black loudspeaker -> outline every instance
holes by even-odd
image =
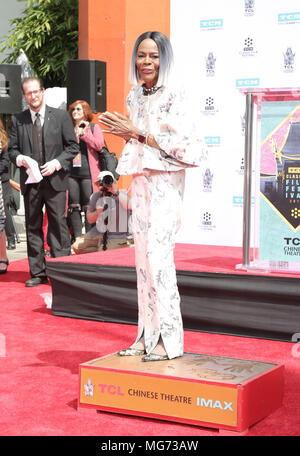
[[[13,114],[22,111],[22,102],[21,79],[21,65],[11,64],[0,64],[0,113],[5,114]]]
[[[75,100],[83,100],[88,102],[93,112],[102,112],[106,111],[106,62],[94,60],[67,60],[67,102],[68,108]]]

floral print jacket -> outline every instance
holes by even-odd
[[[127,98],[127,107],[130,118],[134,125],[143,131],[151,133],[160,147],[160,150],[141,143],[133,139],[126,143],[120,158],[117,170],[118,174],[137,174],[142,173],[146,170],[175,171],[189,167],[199,166],[200,162],[206,158],[207,152],[203,141],[197,130],[202,126],[194,124],[184,92],[180,90],[171,89],[163,86],[156,93],[144,96],[142,86],[138,85],[132,88]]]

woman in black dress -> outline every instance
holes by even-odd
[[[68,111],[72,119],[76,136],[80,149],[80,153],[74,158],[72,167],[69,176],[69,218],[73,234],[74,240],[79,239],[82,235],[82,229],[81,212],[85,213],[85,232],[89,231],[91,227],[86,217],[86,212],[91,194],[98,190],[95,184],[98,175],[100,171],[98,159],[98,153],[104,145],[104,138],[101,129],[98,124],[92,124],[93,114],[91,108],[88,103],[83,100],[77,100],[69,106]]]
[[[7,272],[8,261],[6,247],[5,221],[5,210],[2,190],[1,173],[1,169],[6,168],[9,161],[7,153],[7,146],[8,142],[7,138],[7,134],[3,126],[1,119],[0,120],[0,274],[3,274]]]

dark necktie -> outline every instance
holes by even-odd
[[[38,114],[37,112],[36,117],[33,126],[33,157],[39,164],[39,165],[43,164],[43,147],[42,128],[41,121],[39,112]]]
[[[36,113],[35,125],[38,130],[41,130],[41,123],[40,114],[38,113]]]

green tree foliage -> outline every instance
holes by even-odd
[[[66,63],[68,59],[77,59],[78,49],[78,0],[17,0],[21,2],[27,2],[27,6],[24,11],[22,17],[11,20],[11,32],[6,36],[4,41],[0,48],[2,52],[6,49],[11,50],[5,59],[5,63],[15,63],[21,49],[23,49],[36,75],[44,81],[45,87],[60,86],[66,86]]]

